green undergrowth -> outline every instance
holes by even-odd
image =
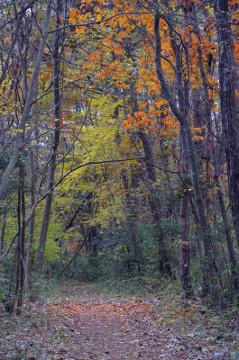
[[[113,294],[126,295],[143,296],[152,294],[156,295],[163,292],[165,296],[171,294],[179,294],[182,292],[181,287],[179,281],[171,281],[167,279],[156,279],[144,276],[138,276],[133,278],[121,279],[107,280],[95,283],[94,286],[98,289],[105,293]]]
[[[55,278],[47,279],[42,277],[42,278],[37,279],[32,285],[30,291],[26,291],[25,294],[25,302],[27,303],[28,301],[35,302],[40,302],[45,301],[45,300],[64,296],[63,295],[61,289],[62,285],[63,286],[64,282],[54,279]]]
[[[225,309],[222,309],[214,305],[207,299],[200,298],[196,293],[190,297],[186,297],[181,285],[180,280],[172,280],[165,278],[157,279],[141,276],[137,277],[128,279],[117,279],[98,282],[92,285],[94,288],[106,294],[127,296],[131,296],[139,298],[151,298],[158,299],[166,304],[170,304],[171,309],[177,309],[176,314],[181,308],[183,313],[185,307],[194,308],[193,312],[197,313],[199,317],[209,313],[211,314],[210,322],[214,325],[214,323],[220,326],[228,320],[237,322],[239,311],[237,304],[232,304]]]

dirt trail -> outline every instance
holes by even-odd
[[[31,311],[32,315],[30,319],[25,316],[4,318],[4,328],[0,328],[0,359],[39,360],[85,360],[121,360],[125,359],[132,360],[140,359],[149,360],[157,359],[182,360],[221,359],[220,353],[199,346],[191,345],[175,332],[175,328],[170,324],[176,324],[177,319],[175,311],[164,314],[165,304],[157,315],[156,308],[161,299],[155,298],[141,300],[137,299],[103,294],[86,285],[75,285],[62,287],[64,298],[49,300],[45,302],[32,304]],[[170,317],[173,323],[165,321]],[[166,304],[169,312],[170,304]],[[185,321],[187,317],[183,316]]]
[[[72,290],[69,294],[71,297],[67,298],[58,310],[58,316],[64,314],[61,322],[62,330],[67,337],[63,349],[57,349],[63,351],[61,359],[76,359],[113,360],[128,359],[132,360],[137,359],[191,359],[184,346],[170,333],[165,334],[164,330],[160,330],[154,323],[150,317],[150,305],[146,302],[127,299],[98,294],[87,287],[75,288],[75,297],[72,297]],[[56,359],[56,353],[54,349],[49,349],[49,355],[54,355],[52,358]]]

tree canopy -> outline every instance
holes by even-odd
[[[21,309],[25,285],[31,288],[40,275],[52,274],[87,281],[110,277],[141,277],[179,279],[187,297],[196,292],[223,306],[237,301],[239,281],[238,264],[239,229],[239,149],[238,144],[239,84],[238,80],[239,40],[238,27],[239,1],[219,0],[212,1],[178,0],[80,0],[6,1],[0,7],[0,65],[1,69],[0,110],[0,217],[1,221],[0,276],[10,280],[3,292],[10,294],[9,310]]]

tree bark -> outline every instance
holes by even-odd
[[[181,280],[183,288],[187,296],[191,295],[192,289],[190,275],[190,246],[188,237],[189,233],[188,210],[188,192],[186,187],[185,190],[185,195],[181,198],[180,205],[180,218],[182,227],[181,234]],[[181,150],[180,157],[180,170],[183,175],[188,173],[187,163],[186,162],[183,154],[183,150]]]
[[[18,281],[19,281],[18,293],[17,306],[17,314],[20,314],[22,306],[24,292],[25,276],[25,241],[26,223],[26,219],[25,198],[25,189],[24,191],[25,183],[25,169],[24,165],[22,165],[20,171],[20,208],[22,218],[22,222],[20,231],[19,236],[18,255],[19,277]]]
[[[49,165],[48,186],[49,193],[46,198],[43,218],[40,237],[37,257],[36,264],[36,268],[39,274],[41,273],[43,265],[45,249],[46,242],[47,238],[47,234],[50,220],[50,216],[53,198],[53,190],[52,188],[54,184],[55,173],[57,154],[60,138],[60,101],[59,78],[60,55],[59,51],[61,40],[61,35],[59,31],[56,31],[55,34],[53,56],[53,76],[54,98],[54,118],[55,124],[54,133]],[[61,0],[56,0],[56,29],[59,29],[61,25],[61,21],[60,17],[61,13]]]
[[[36,139],[36,144],[33,144],[33,148],[29,150],[30,166],[30,195],[31,207],[33,210],[32,215],[29,221],[28,232],[27,252],[26,263],[27,273],[30,281],[32,260],[32,251],[34,240],[35,216],[35,209],[34,207],[36,199],[36,188],[38,173],[39,165],[39,161],[38,157],[39,153],[39,113],[38,115],[39,109],[38,103],[37,101],[34,104],[33,114],[34,118],[34,135]],[[38,95],[38,80],[36,83],[35,96],[35,100],[37,100]]]
[[[28,233],[27,252],[26,265],[28,276],[29,278],[31,273],[32,253],[32,249],[34,241],[34,237],[35,217],[35,210],[34,208],[30,221],[29,220]],[[36,176],[36,170],[35,166],[34,155],[32,151],[30,150],[30,179],[30,196],[31,206],[33,209],[35,202],[35,198],[36,198],[35,194]]]
[[[225,149],[226,153],[228,177],[229,197],[234,227],[238,244],[239,246],[239,140],[239,119],[236,107],[236,92],[237,74],[235,62],[230,17],[228,5],[228,0],[215,0],[214,4],[217,28],[217,34],[219,49],[219,86],[221,107],[221,111],[223,131]]]
[[[25,172],[24,165],[20,164],[20,169],[19,176],[20,180],[18,192],[17,216],[18,218],[18,239],[16,251],[17,259],[16,284],[15,282],[15,298],[13,302],[9,304],[9,313],[13,313],[16,305],[16,312],[18,316],[21,311],[22,304],[24,292],[24,287],[25,273],[24,269],[25,247],[25,232],[26,228],[25,207],[25,191],[24,193]]]

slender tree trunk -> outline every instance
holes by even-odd
[[[182,227],[181,236],[181,280],[183,288],[187,296],[191,295],[192,289],[190,275],[190,246],[188,237],[189,233],[188,212],[188,197],[187,188],[186,191],[180,202],[180,218]],[[187,174],[188,172],[187,164],[183,155],[183,151],[181,151],[180,156],[180,168],[182,175]]]
[[[174,195],[174,191],[169,173],[169,168],[168,163],[169,163],[168,159],[170,155],[166,155],[164,149],[165,151],[163,144],[163,139],[160,139],[160,146],[162,161],[163,166],[165,170],[165,183],[166,187],[168,186],[171,199],[173,199]],[[169,205],[168,212],[171,215],[172,223],[177,224],[178,222],[178,218],[177,213],[178,209],[177,208],[174,204],[174,201],[173,203]]]
[[[50,160],[49,167],[48,185],[49,193],[46,199],[40,237],[37,258],[36,262],[36,266],[38,273],[41,273],[44,259],[45,247],[50,219],[50,216],[53,198],[53,190],[50,190],[54,184],[55,173],[57,154],[60,138],[60,102],[59,79],[59,74],[60,58],[59,51],[61,39],[60,31],[56,31],[55,34],[54,44],[53,59],[53,75],[54,97],[54,114],[55,126]],[[61,25],[61,21],[60,17],[61,13],[61,0],[56,0],[56,29],[59,29]]]
[[[16,313],[20,315],[21,310],[24,292],[24,285],[25,273],[24,269],[25,249],[25,232],[26,228],[25,209],[25,202],[24,183],[25,173],[24,175],[25,170],[23,165],[21,163],[20,168],[20,172],[19,174],[20,178],[20,182],[18,192],[18,203],[17,207],[18,221],[18,239],[16,252],[17,258],[16,284],[15,287],[15,298],[13,302],[9,306],[9,312],[12,313],[17,305]]]
[[[24,292],[25,275],[25,243],[26,221],[25,200],[25,189],[24,191],[25,183],[25,169],[23,165],[22,164],[21,175],[21,180],[20,197],[20,201],[22,221],[20,234],[19,239],[20,240],[19,247],[18,257],[19,273],[19,284],[18,293],[17,310],[17,314],[20,314],[22,305]]]
[[[34,209],[31,217],[29,222],[28,231],[27,255],[26,261],[26,265],[28,277],[28,280],[30,280],[31,273],[32,257],[32,251],[34,240],[35,215],[34,205],[36,200],[36,188],[38,172],[38,160],[39,142],[38,138],[39,134],[38,122],[39,124],[38,113],[38,102],[36,101],[34,105],[34,134],[36,139],[36,144],[33,145],[33,149],[30,149],[29,153],[30,161],[30,194],[31,208]],[[37,100],[38,94],[38,80],[36,84],[35,95],[35,100]]]
[[[235,62],[231,26],[231,22],[228,4],[228,0],[215,0],[214,5],[216,17],[218,43],[219,47],[219,86],[221,106],[221,111],[223,131],[224,141],[226,152],[228,179],[229,195],[231,210],[237,241],[239,246],[239,140],[239,119],[236,107],[236,94],[237,72]]]
[[[32,250],[34,239],[34,235],[35,215],[35,208],[32,215],[32,216],[29,222],[28,230],[28,234],[27,253],[26,264],[28,276],[30,278],[31,273],[32,255]],[[31,207],[34,207],[36,197],[35,196],[36,173],[35,168],[34,155],[32,151],[30,150],[30,178],[30,195]]]

